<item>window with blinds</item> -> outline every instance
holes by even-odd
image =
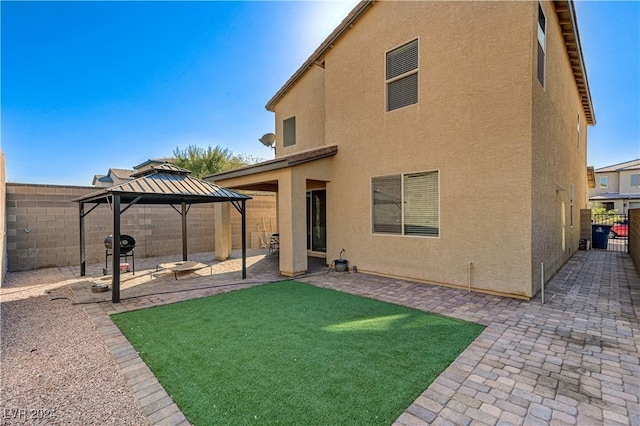
[[[430,236],[435,237],[439,236],[439,177],[437,171],[416,173],[372,178],[372,233],[380,233],[413,236]]]
[[[291,146],[296,144],[296,124],[295,117],[296,116],[283,120],[283,147]]]
[[[416,39],[387,53],[386,56],[386,75],[387,97],[387,111],[390,111],[414,104],[418,103],[418,40]]]

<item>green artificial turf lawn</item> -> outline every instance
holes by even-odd
[[[223,424],[362,425],[391,424],[428,386],[485,328],[480,325],[427,313],[409,308],[287,280],[195,300],[113,315],[113,320],[127,337],[182,411],[194,425]]]

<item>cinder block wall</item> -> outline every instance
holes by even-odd
[[[629,209],[629,242],[628,240],[629,247],[629,252],[635,265],[637,271],[640,273],[640,209]]]
[[[5,205],[6,197],[5,157],[1,149],[0,149],[0,285],[2,285],[7,270],[6,233],[6,209],[1,207]]]
[[[7,240],[7,262],[9,271],[21,271],[45,267],[74,265],[79,264],[79,205],[70,200],[97,190],[91,187],[7,183],[6,188]],[[136,258],[176,255],[177,260],[181,260],[182,248],[180,215],[170,206],[140,206],[132,206],[121,217],[121,233],[133,236],[136,241]],[[187,217],[188,231],[188,248],[190,253],[214,251],[214,204],[192,205]],[[99,206],[85,217],[85,238],[87,263],[104,262],[105,256],[104,238],[112,232],[112,215],[107,204]],[[251,247],[251,232],[262,221],[275,223],[275,194],[252,194],[253,200],[247,201],[247,245]],[[233,210],[232,216],[233,248],[241,248],[241,215]],[[85,205],[86,212],[92,205]]]

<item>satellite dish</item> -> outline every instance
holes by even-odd
[[[274,144],[276,139],[276,135],[272,133],[268,133],[264,135],[258,140],[263,144],[263,145],[269,147],[273,147]]]

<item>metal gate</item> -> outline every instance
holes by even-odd
[[[610,251],[623,252],[628,252],[628,236],[629,224],[627,214],[594,214],[592,217],[592,248]]]

